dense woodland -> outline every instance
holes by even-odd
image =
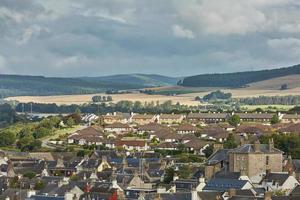
[[[47,104],[29,103],[25,104],[21,103],[16,106],[16,112],[30,112],[32,107],[33,112],[40,113],[73,113],[79,109],[83,113],[93,113],[98,114],[96,113],[104,114],[110,112],[131,112],[148,113],[152,113],[156,114],[161,112],[166,113],[188,112],[194,109],[197,109],[197,107],[191,107],[184,105],[176,104],[172,104],[172,101],[168,101],[161,104],[157,103],[159,102],[142,103],[138,101],[134,102],[128,101],[120,101],[119,103],[113,104],[100,103],[96,104],[92,103],[93,104],[77,105],[63,105],[59,106],[55,104]]]
[[[295,66],[284,68],[268,70],[255,71],[241,72],[232,73],[216,74],[205,74],[187,77],[182,80],[177,83],[182,86],[199,87],[240,87],[245,86],[250,83],[255,82],[261,81],[265,80],[289,75],[300,74],[300,65],[295,65]]]
[[[54,95],[77,94],[87,94],[103,92],[110,91],[115,91],[132,89],[136,89],[155,86],[162,85],[167,85],[172,83],[176,84],[177,79],[175,78],[156,75],[124,75],[101,77],[92,77],[70,78],[57,78],[53,77],[33,76],[11,75],[0,75],[0,98],[10,96],[33,95]]]
[[[291,95],[287,96],[263,96],[255,97],[243,98],[237,99],[237,102],[241,104],[252,105],[299,105],[300,103],[300,95],[294,96]]]

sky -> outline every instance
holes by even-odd
[[[70,77],[79,76],[101,76],[114,74],[135,73],[161,74],[171,76],[185,76],[206,73],[218,73],[255,70],[276,68],[300,63],[300,0],[294,0],[127,0],[0,0],[0,73]]]

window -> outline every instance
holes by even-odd
[[[269,156],[266,156],[266,165],[269,165]]]

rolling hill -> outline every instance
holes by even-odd
[[[300,65],[294,65],[294,66],[283,68],[267,70],[256,71],[238,72],[234,73],[212,74],[205,74],[187,77],[183,79],[180,85],[188,87],[229,87],[233,88],[240,87],[247,87],[249,84],[257,82],[264,81],[271,79],[285,76],[294,75],[300,74]]]
[[[161,86],[165,86],[176,85],[178,81],[180,78],[169,77],[160,75],[152,74],[119,74],[121,75],[117,75],[98,77],[86,77],[80,78],[87,81],[92,81],[110,82],[122,84],[139,85],[147,86],[152,87]]]
[[[300,74],[296,74],[298,75],[281,76],[283,77],[274,78],[262,81],[251,83],[247,86],[249,86],[248,89],[252,89],[259,90],[263,89],[264,90],[276,90],[280,89],[283,84],[287,84],[288,89],[291,89],[300,88]]]
[[[148,87],[152,87],[170,85],[175,85],[178,79],[174,78],[157,75],[130,74],[128,75],[121,75],[98,77],[63,78],[38,76],[16,75],[0,75],[0,97],[17,96],[21,96],[26,95],[30,96],[37,95],[35,96],[56,95],[79,94],[90,94],[95,93],[104,92],[108,90],[119,90],[136,89]]]

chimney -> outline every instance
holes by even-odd
[[[264,196],[264,200],[272,200],[272,192],[266,191],[268,192],[265,192]]]
[[[242,137],[240,139],[240,146],[243,146],[245,143],[245,139],[246,138]]]
[[[175,173],[174,172],[173,181],[175,181],[179,179],[179,178],[177,174]]]
[[[236,189],[232,188],[231,187],[228,191],[228,195],[230,199],[231,198],[236,195]]]
[[[273,138],[270,138],[269,141],[269,152],[272,152],[274,148],[274,143]]]
[[[64,196],[64,199],[67,200],[73,200],[73,194],[68,192],[66,192]]]
[[[259,140],[256,140],[254,143],[254,152],[256,153],[260,152],[260,144]]]
[[[198,200],[198,193],[196,189],[194,187],[191,192],[191,197],[192,195],[191,200]]]
[[[29,198],[37,193],[35,192],[37,191],[32,190],[28,190],[27,193],[27,197]]]
[[[161,196],[159,195],[161,194],[156,194],[155,198],[153,199],[156,200],[162,200]]]

